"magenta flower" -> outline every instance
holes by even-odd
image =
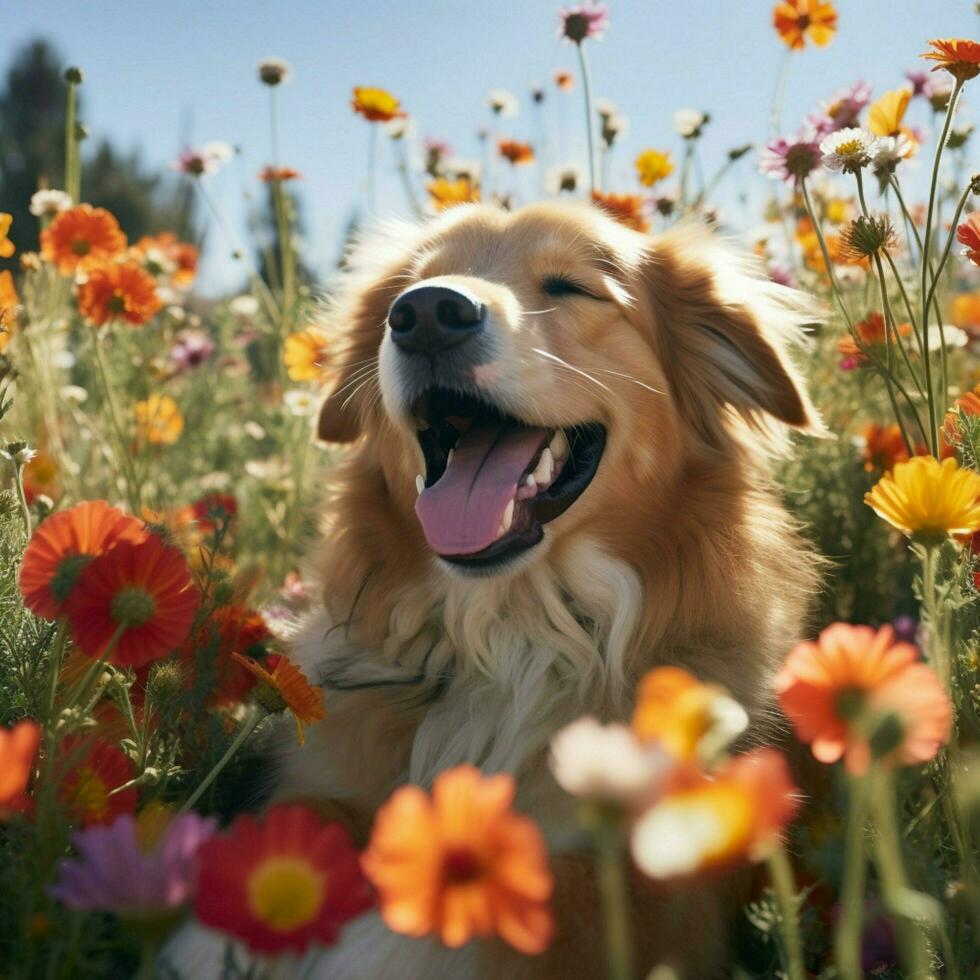
[[[870,103],[872,92],[872,85],[865,81],[859,81],[848,88],[838,91],[831,99],[821,102],[818,110],[808,116],[806,122],[808,127],[812,128],[816,137],[822,137],[839,130],[857,126],[860,112]]]
[[[806,177],[821,164],[822,156],[819,144],[813,132],[808,130],[791,139],[779,138],[766,144],[760,155],[759,169],[761,173],[776,179],[795,181]]]
[[[188,175],[196,177],[215,172],[234,155],[234,150],[229,144],[221,142],[212,142],[204,145],[201,149],[185,149],[172,165],[172,169]]]
[[[560,10],[561,24],[559,35],[580,45],[586,38],[601,39],[608,26],[608,8],[605,4],[589,2]]]
[[[141,846],[139,821],[146,816],[136,819],[126,813],[109,825],[97,825],[71,835],[78,857],[61,861],[58,881],[50,889],[51,896],[72,910],[103,910],[126,918],[143,920],[165,917],[192,897],[196,872],[198,848],[218,829],[216,820],[188,813],[174,817],[157,840],[145,849]]]
[[[208,334],[201,331],[192,331],[188,330],[180,333],[170,351],[170,358],[180,370],[187,371],[198,367],[211,357],[216,350],[216,346]]]
[[[929,77],[929,73],[924,71],[907,71],[905,74],[906,79],[912,84],[912,97],[924,95]]]

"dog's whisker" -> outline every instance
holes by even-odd
[[[608,392],[612,393],[610,389],[600,381],[581,369],[575,367],[552,353],[539,348],[531,348],[534,352],[545,358],[563,366],[587,379]]]

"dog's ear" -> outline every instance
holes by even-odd
[[[821,424],[807,394],[805,385],[787,350],[802,339],[802,327],[819,319],[805,295],[763,279],[741,257],[729,252],[703,229],[683,228],[655,239],[641,265],[643,303],[654,328],[654,341],[681,412],[707,441],[718,446],[726,440],[725,409],[739,414],[755,428],[766,428],[765,415],[790,427],[819,431]]]

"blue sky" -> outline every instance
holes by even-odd
[[[147,165],[166,167],[185,141],[225,140],[243,148],[240,160],[210,181],[213,191],[237,228],[243,228],[246,193],[256,191],[255,173],[269,160],[268,92],[255,78],[255,63],[264,56],[280,56],[293,64],[294,79],[280,90],[281,158],[307,175],[301,186],[308,233],[307,257],[322,273],[330,269],[352,210],[364,202],[368,125],[348,108],[353,84],[389,87],[416,120],[418,135],[446,138],[459,156],[479,157],[476,130],[487,123],[486,94],[494,86],[511,90],[522,100],[520,114],[500,127],[508,135],[536,142],[540,128],[527,95],[535,84],[548,84],[548,114],[554,137],[565,127],[572,151],[582,146],[581,90],[562,97],[549,82],[556,68],[577,69],[574,48],[558,39],[555,0],[276,0],[90,0],[33,0],[4,4],[1,69],[17,46],[38,34],[51,38],[67,61],[85,69],[85,120],[95,136],[108,135],[123,148],[139,148]],[[671,126],[674,110],[685,105],[708,110],[713,118],[703,143],[704,169],[711,174],[732,145],[765,139],[775,77],[785,50],[770,27],[771,0],[612,0],[610,29],[605,39],[590,48],[596,94],[613,99],[631,119],[630,134],[613,159],[613,189],[633,189],[631,162],[637,151],[648,146],[680,148]],[[789,130],[822,98],[861,77],[871,82],[877,94],[899,85],[930,37],[977,37],[978,20],[974,0],[837,0],[841,29],[830,47],[792,56],[783,119]],[[240,274],[214,229],[208,237],[202,287],[214,294],[240,280]],[[406,211],[386,140],[381,141],[380,210]],[[752,156],[725,195],[733,225],[754,219],[738,211],[735,189],[756,181]],[[533,173],[521,173],[515,187],[530,193],[536,185]]]

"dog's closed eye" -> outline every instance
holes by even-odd
[[[546,277],[542,283],[542,289],[549,296],[556,297],[578,295],[598,300],[602,298],[597,296],[581,283],[565,275],[556,274]]]

